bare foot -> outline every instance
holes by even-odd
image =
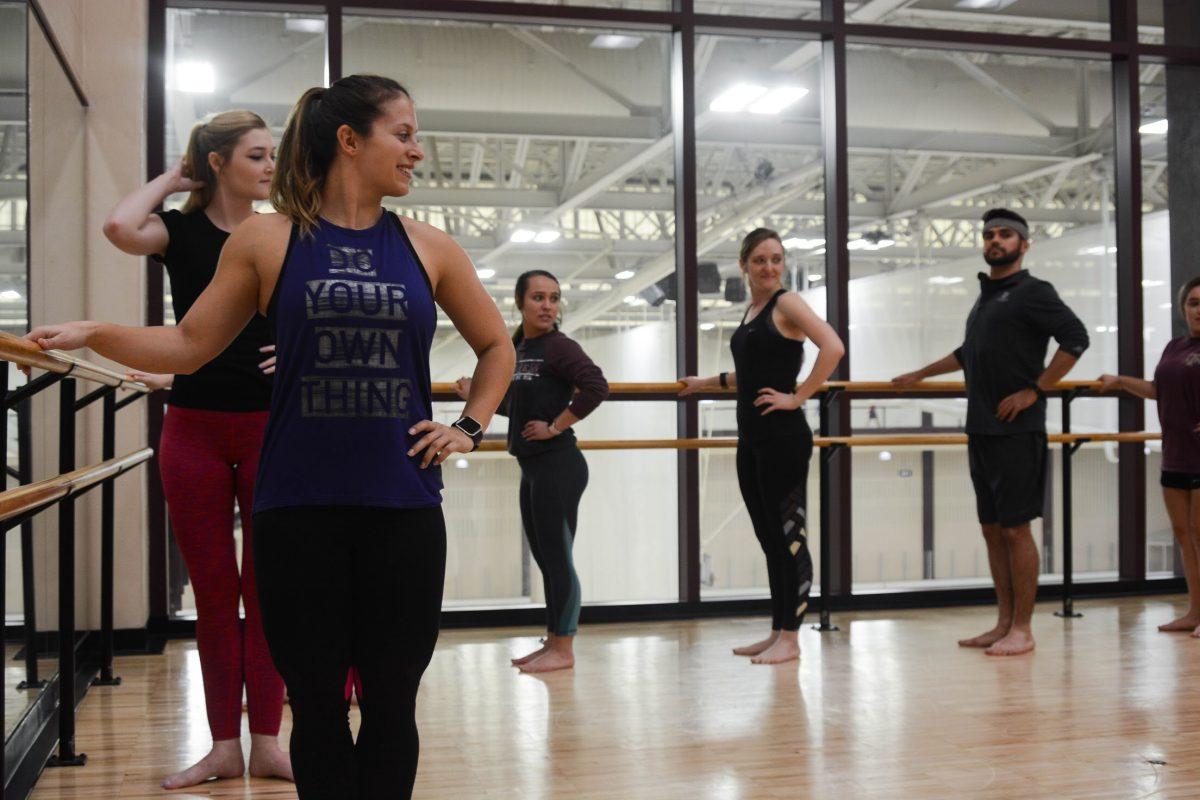
[[[1190,634],[1194,638],[1200,638],[1200,626],[1196,626],[1198,627]]]
[[[294,777],[289,755],[281,750],[274,737],[254,735],[249,762],[249,773],[252,778],[277,778],[294,782]]]
[[[1008,626],[998,626],[993,629],[978,636],[957,641],[960,647],[974,647],[985,648],[990,647],[1005,637],[1009,630]]]
[[[515,666],[522,666],[540,657],[549,649],[549,645],[544,645],[536,650],[521,657],[511,659],[511,664]]]
[[[531,661],[520,665],[520,671],[526,673],[540,673],[573,668],[574,664],[573,654],[555,649],[547,649],[544,653]]]
[[[1035,648],[1035,643],[1030,631],[1013,628],[1007,635],[985,650],[986,655],[1001,656],[1014,656],[1030,652]]]
[[[780,631],[772,631],[772,633],[768,638],[746,646],[737,647],[732,650],[735,655],[746,656],[756,656],[766,650],[778,640],[780,635]]]
[[[758,655],[752,657],[751,662],[755,664],[780,664],[799,659],[800,649],[798,642],[793,638],[782,636]]]
[[[193,786],[211,780],[241,777],[245,772],[245,764],[241,750],[240,740],[230,739],[214,742],[212,751],[198,762],[187,769],[169,776],[162,781],[163,789],[175,789]]]
[[[1200,615],[1188,614],[1165,624],[1158,626],[1158,630],[1162,632],[1180,632],[1191,631],[1200,626]]]

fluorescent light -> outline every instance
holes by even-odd
[[[1149,280],[1145,279],[1141,282],[1142,288],[1152,288],[1159,287],[1163,286],[1165,282],[1161,280]]]
[[[1146,123],[1139,127],[1139,133],[1149,135],[1162,135],[1168,133],[1168,120],[1164,118]]]
[[[934,285],[953,285],[963,282],[964,278],[960,276],[933,276],[928,279],[928,283]]]
[[[482,280],[493,278],[496,273],[494,269],[488,268],[477,268],[476,271],[478,277]]]
[[[896,242],[890,238],[881,238],[877,240],[872,240],[868,235],[858,239],[849,241],[846,246],[850,250],[854,250],[875,251],[889,247],[894,246]]]
[[[589,47],[601,49],[634,49],[643,41],[643,37],[617,34],[601,34],[594,37]]]
[[[455,460],[454,466],[459,469],[467,469],[469,466],[468,459],[460,457]]]
[[[708,322],[700,324],[699,329],[702,331],[710,331],[716,328],[716,324],[711,322]]]
[[[814,283],[823,280],[823,275],[819,274],[809,274],[807,277],[807,281],[810,283]]]
[[[814,238],[810,239],[806,238],[793,237],[785,240],[782,243],[785,249],[812,250],[824,246],[826,241],[822,238]]]
[[[1168,310],[1173,308],[1173,303],[1167,302],[1168,303],[1163,303],[1158,306],[1159,309]]]
[[[777,114],[808,94],[808,89],[795,86],[785,86],[771,89],[765,96],[751,104],[748,109],[751,113],[762,114]]]
[[[18,291],[9,289],[9,290],[0,291],[0,301],[18,301],[22,299],[22,295]]]
[[[1088,247],[1077,250],[1077,255],[1088,256],[1099,256],[1107,254],[1113,254],[1117,252],[1117,248],[1113,246],[1106,247],[1101,244],[1096,246]]]
[[[1017,0],[958,0],[956,7],[965,9],[976,10],[1000,10],[1014,4]]]
[[[740,112],[748,105],[767,93],[767,88],[756,84],[740,83],[718,95],[710,104],[710,110],[721,112]]]
[[[627,304],[632,305],[636,304],[639,300],[638,296],[632,295],[624,297],[623,302]]]
[[[884,450],[879,453],[879,460],[885,462],[892,460],[892,454],[889,450]]]
[[[175,63],[173,71],[174,77],[173,85],[176,90],[185,93],[208,94],[215,92],[215,72],[211,62],[189,61]]]
[[[558,230],[544,230],[539,232],[535,235],[534,240],[536,243],[543,244],[551,243],[560,238],[561,234]]]
[[[537,235],[535,231],[523,228],[519,228],[510,235],[510,241],[514,243],[526,243],[534,240]]]
[[[635,272],[631,270],[623,270],[617,273],[613,276],[618,280],[627,280],[635,276]]]
[[[286,30],[290,31],[317,34],[324,33],[326,29],[326,24],[324,19],[316,18],[288,18],[285,23]]]

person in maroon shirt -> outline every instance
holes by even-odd
[[[547,634],[542,647],[511,662],[523,672],[537,673],[570,668],[574,665],[573,644],[581,607],[581,588],[571,553],[577,527],[579,502],[589,479],[587,465],[571,427],[596,409],[609,393],[604,375],[577,343],[559,331],[561,291],[554,274],[536,269],[518,276],[515,292],[516,305],[523,318],[513,337],[517,361],[511,384],[497,412],[509,417],[508,452],[517,457],[521,472],[519,499],[523,528],[543,580],[547,614]],[[470,379],[461,378],[455,389],[464,400],[470,393]]]
[[[1162,434],[1162,471],[1160,480],[1164,501],[1181,554],[1189,595],[1189,606],[1184,615],[1158,627],[1163,632],[1190,631],[1194,637],[1200,638],[1200,276],[1184,283],[1179,295],[1180,308],[1189,332],[1168,342],[1156,368],[1153,382],[1130,376],[1105,374],[1100,376],[1101,392],[1123,390],[1142,398],[1156,400]]]

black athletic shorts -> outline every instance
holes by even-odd
[[[1043,432],[1029,432],[1009,435],[968,435],[969,468],[976,495],[978,517],[981,524],[998,524],[1006,528],[1019,526],[1043,515],[1046,472],[1048,461],[1047,435]]]
[[[1170,471],[1161,471],[1160,485],[1165,488],[1169,488],[1190,491],[1200,489],[1200,474],[1184,472]]]

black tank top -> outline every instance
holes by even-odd
[[[800,435],[810,432],[802,408],[791,411],[775,411],[763,417],[762,409],[754,405],[760,389],[769,387],[785,393],[794,392],[804,355],[803,342],[783,336],[771,319],[778,298],[787,291],[781,288],[754,318],[747,323],[745,314],[742,323],[733,334],[730,344],[735,367],[737,387],[737,418],[739,440],[751,443],[761,443],[777,437]]]

